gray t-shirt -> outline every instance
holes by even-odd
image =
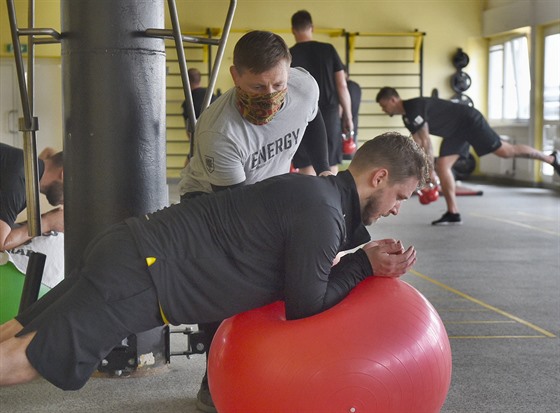
[[[212,192],[212,186],[230,186],[243,182],[251,184],[273,176],[289,172],[290,162],[300,143],[308,123],[315,118],[318,108],[319,89],[315,80],[308,72],[301,68],[291,68],[288,80],[288,89],[283,106],[269,123],[264,125],[253,125],[242,117],[238,109],[235,88],[230,89],[219,98],[203,112],[196,126],[194,153],[189,163],[181,172],[180,193],[201,192]]]

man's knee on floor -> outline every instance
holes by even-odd
[[[12,319],[0,325],[0,343],[1,343],[15,336],[23,327],[16,319]]]
[[[38,376],[37,371],[33,368],[28,359],[26,354],[26,350],[29,344],[35,335],[35,331],[20,337],[13,337],[0,343],[0,386],[10,385],[24,383],[30,381]]]

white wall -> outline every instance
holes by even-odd
[[[483,12],[482,31],[483,36],[488,37],[502,33],[515,30],[520,28],[548,24],[560,19],[560,2],[557,0],[488,0],[486,10]]]
[[[58,150],[63,150],[62,105],[62,86],[60,58],[40,58],[35,61],[35,86],[34,115],[39,119],[39,129],[36,133],[38,153],[46,147],[52,147]],[[0,118],[0,142],[19,147],[23,147],[22,133],[18,129],[18,118],[22,116],[21,102],[14,59],[4,58],[0,60],[1,89]]]

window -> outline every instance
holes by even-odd
[[[531,83],[529,65],[529,54],[527,36],[522,36],[491,45],[489,52],[489,118],[499,120],[528,120],[530,115],[530,103]]]
[[[544,71],[543,94],[543,137],[542,147],[546,154],[560,146],[560,72],[558,68],[560,67],[560,33],[557,32],[558,26],[550,28],[545,36],[544,41]],[[554,179],[555,173],[552,166],[543,163],[541,171],[544,177],[550,179]]]
[[[556,121],[560,121],[560,38],[560,34],[554,34],[545,37],[545,50],[544,54],[545,58],[544,63],[544,86],[543,101],[544,99],[543,115],[545,120]]]

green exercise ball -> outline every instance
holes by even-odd
[[[16,316],[19,310],[19,305],[24,283],[25,275],[20,272],[14,265],[12,262],[8,262],[0,266],[0,324],[10,320]],[[39,298],[51,289],[46,286],[41,284],[39,295]]]

